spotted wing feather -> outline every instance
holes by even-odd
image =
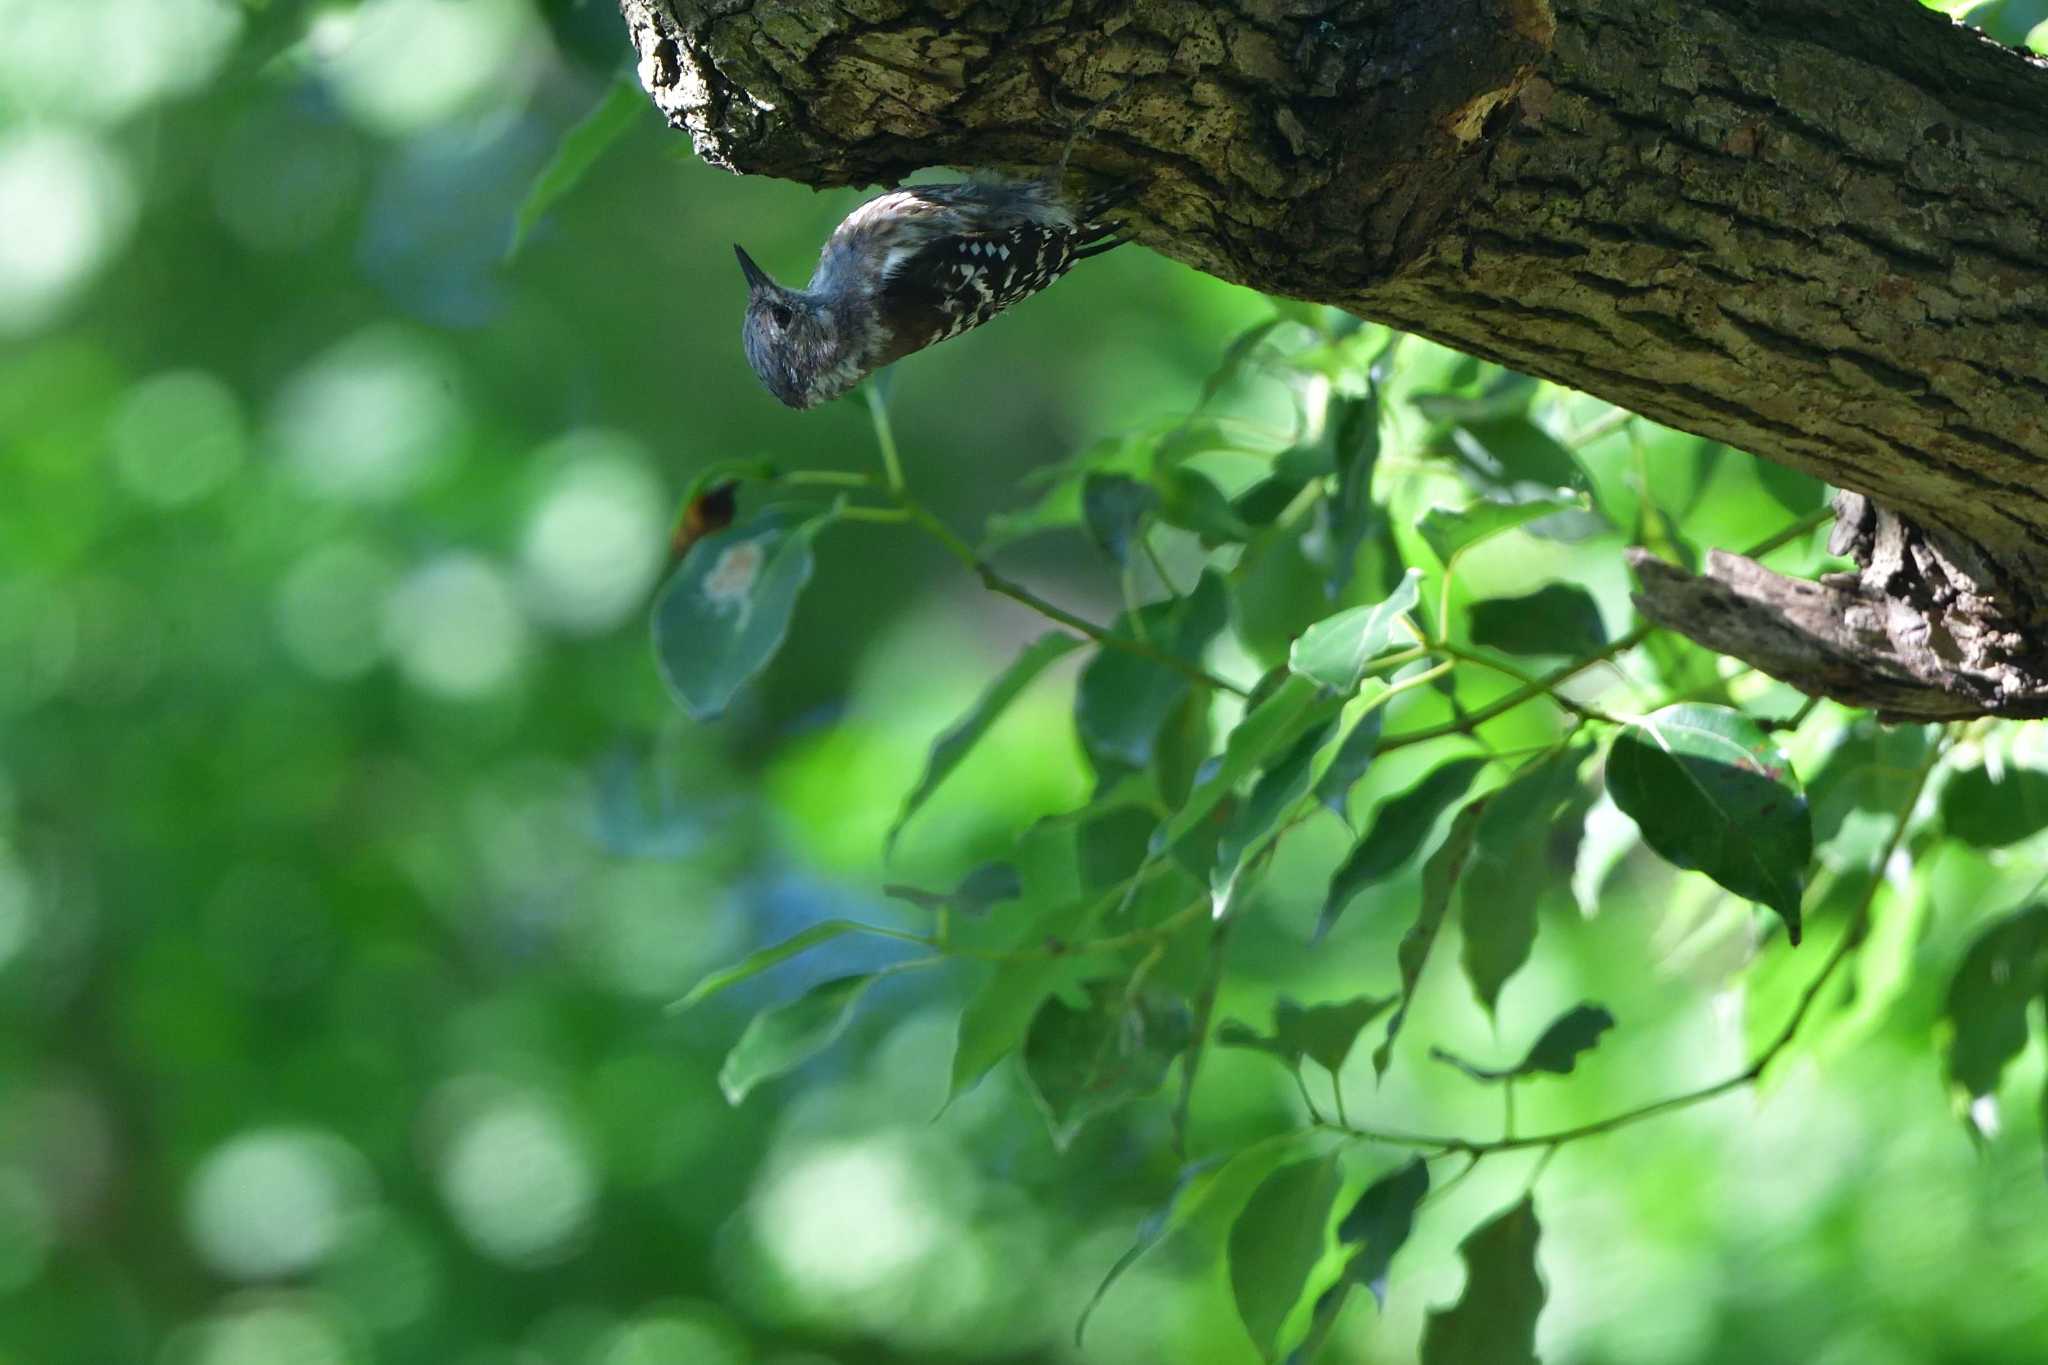
[[[979,326],[1014,304],[1046,288],[1068,271],[1088,245],[1102,242],[1112,230],[1086,222],[1078,227],[1021,225],[999,233],[939,236],[891,274],[878,299],[891,339],[885,363]]]

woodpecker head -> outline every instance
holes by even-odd
[[[779,286],[736,243],[734,248],[750,290],[741,339],[749,364],[767,389],[781,402],[796,409],[807,409],[847,391],[862,375],[841,341],[839,327],[821,299],[808,292]]]

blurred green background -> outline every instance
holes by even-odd
[[[1058,1155],[1009,1066],[939,1115],[965,969],[892,979],[825,1058],[728,1109],[714,1075],[747,1014],[825,976],[903,956],[849,940],[683,1016],[665,1008],[708,969],[832,914],[915,924],[882,882],[947,883],[1089,788],[1061,681],[1035,687],[881,863],[881,837],[935,737],[1041,623],[894,527],[835,528],[784,654],[716,728],[686,723],[658,682],[645,620],[681,489],[713,459],[869,470],[875,445],[858,399],[797,415],[764,394],[740,357],[734,239],[782,278],[798,278],[854,196],[718,174],[647,111],[507,264],[512,218],[537,172],[625,61],[623,28],[606,0],[373,0],[318,9],[209,0],[0,0],[0,1360],[12,1365],[820,1365],[891,1361],[1251,1361],[1214,1269],[1161,1250],[1122,1281],[1076,1348],[1074,1314],[1173,1180],[1158,1106],[1131,1108]],[[2033,1362],[2048,1358],[2048,1213],[2031,1099],[1981,1151],[1954,1124],[1930,1039],[1942,982],[1980,918],[2023,897],[2042,866],[2038,837],[2000,850],[1947,844],[1894,874],[1881,905],[1923,930],[1769,1087],[1563,1151],[1543,1181],[1546,1360],[1613,1364]],[[1129,248],[993,326],[899,366],[892,401],[912,485],[956,526],[1030,504],[1019,478],[1103,437],[1187,412],[1230,337],[1271,313],[1267,301]],[[1751,921],[1706,884],[1629,858],[1590,919],[1567,901],[1547,911],[1537,959],[1504,998],[1499,1042],[1462,998],[1425,1002],[1432,1035],[1494,1056],[1577,997],[1610,1002],[1625,1027],[1572,1082],[1529,1087],[1531,1122],[1588,1118],[1740,1067],[1746,1004],[1788,998],[1769,968],[1741,978]],[[1396,923],[1381,915],[1317,953],[1305,946],[1318,886],[1275,873],[1219,1013],[1263,1020],[1276,984],[1312,1000],[1384,983]],[[1588,449],[1589,466],[1675,490],[1702,545],[1757,541],[1815,498],[1689,437],[1616,435]],[[1529,1164],[1500,1160],[1457,1189],[1403,1254],[1385,1317],[1354,1303],[1339,1359],[1411,1359],[1424,1307],[1456,1295],[1458,1236],[1520,1191]],[[1253,1133],[1299,1121],[1285,1077],[1249,1053],[1212,1056],[1196,1118],[1212,1135]],[[1626,620],[1617,536],[1568,548],[1518,536],[1474,567],[1482,587],[1577,577]],[[1118,609],[1118,581],[1070,530],[1006,550],[1004,571],[1098,620]],[[1369,1104],[1391,1124],[1488,1131],[1492,1108],[1421,1066],[1398,1069]],[[1399,382],[1418,392],[1463,381],[1457,358],[1412,343]],[[2005,765],[2048,763],[2031,731],[1981,740]],[[1810,759],[1850,722],[1829,708],[1794,759]],[[2042,16],[2011,0],[1975,16],[2021,32]],[[1342,847],[1333,826],[1286,855],[1325,865]],[[1599,421],[1600,404],[1557,398],[1558,424]],[[1786,714],[1796,703],[1747,678],[1743,698]],[[1372,791],[1398,790],[1417,769],[1387,762]],[[2013,1088],[2031,1096],[2043,1069],[2030,1050]],[[1412,901],[1413,873],[1374,894]]]

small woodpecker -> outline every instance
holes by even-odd
[[[1117,226],[1096,219],[1131,194],[1131,186],[1079,201],[1066,200],[1052,182],[978,176],[968,181],[901,188],[856,207],[834,230],[806,289],[779,286],[735,243],[735,250],[750,289],[742,336],[748,362],[769,391],[788,407],[807,409],[844,394],[870,373],[910,353],[965,332],[1051,284],[1077,261],[1123,244]]]

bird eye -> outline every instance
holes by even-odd
[[[770,316],[778,328],[786,328],[790,325],[793,319],[792,311],[785,305],[778,303],[770,305]]]

